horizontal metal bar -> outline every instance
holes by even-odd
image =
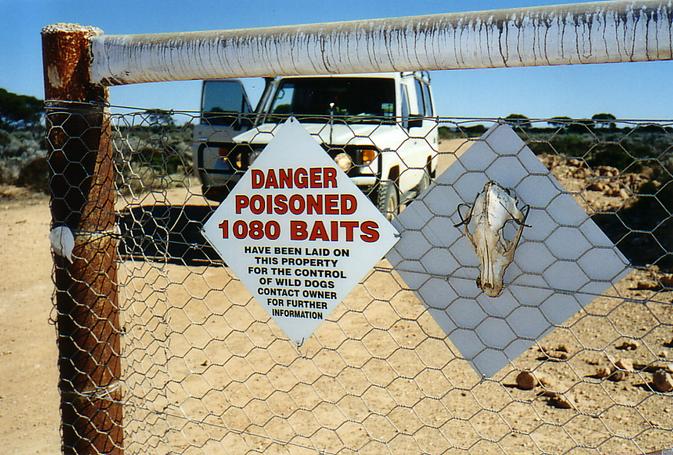
[[[438,70],[668,60],[673,59],[673,1],[645,0],[624,2],[603,2],[489,11],[251,29],[142,35],[104,35],[92,37],[92,81],[109,85],[162,81],[238,77],[378,72],[387,71]]]

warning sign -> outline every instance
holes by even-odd
[[[388,255],[389,261],[425,304],[429,312],[461,354],[482,376],[491,377],[557,327],[567,325],[566,321],[630,272],[628,261],[610,240],[509,125],[499,124],[492,127],[451,164],[446,171],[395,220],[401,233],[400,240]],[[481,245],[485,254],[479,254],[462,226],[461,206],[474,206],[479,194],[495,182],[510,192],[506,195],[518,198],[520,207],[529,206],[519,245],[514,251],[512,262],[502,276],[503,292],[493,297],[481,287],[483,270],[488,270],[492,279],[504,262],[502,252],[484,241]],[[483,226],[468,229],[483,229],[481,239],[489,236],[497,242],[505,241],[506,227],[490,234]],[[515,213],[513,208],[507,208],[507,199],[500,197],[490,214]],[[471,212],[476,217],[478,207]]]
[[[317,327],[346,296],[375,263],[380,260],[397,241],[397,231],[293,117],[278,128],[276,135],[203,227],[204,236],[252,294],[290,338],[297,343],[310,336]]]

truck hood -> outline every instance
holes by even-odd
[[[397,124],[335,124],[331,126],[326,123],[302,123],[302,125],[319,144],[346,145],[374,145],[380,150],[388,148],[397,148],[408,136],[404,129]],[[268,144],[274,136],[274,131],[279,125],[275,123],[266,123],[233,137],[233,142],[264,145]]]

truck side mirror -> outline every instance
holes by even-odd
[[[240,80],[214,80],[212,81],[204,81],[202,93],[202,123],[207,123],[213,125],[229,126],[239,130],[247,127],[245,121],[247,120],[246,116],[252,112],[245,89]]]

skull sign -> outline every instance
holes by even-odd
[[[463,231],[472,244],[480,262],[480,275],[475,282],[489,297],[498,297],[503,291],[503,278],[506,270],[512,261],[517,246],[520,240],[530,208],[527,204],[521,210],[517,206],[517,200],[511,193],[509,189],[504,188],[494,181],[489,181],[484,186],[482,192],[478,194],[472,206],[463,203],[458,206],[458,211],[461,221],[455,227],[463,226]],[[465,217],[461,212],[461,207],[466,207],[470,210]],[[508,233],[511,239],[506,239]]]

